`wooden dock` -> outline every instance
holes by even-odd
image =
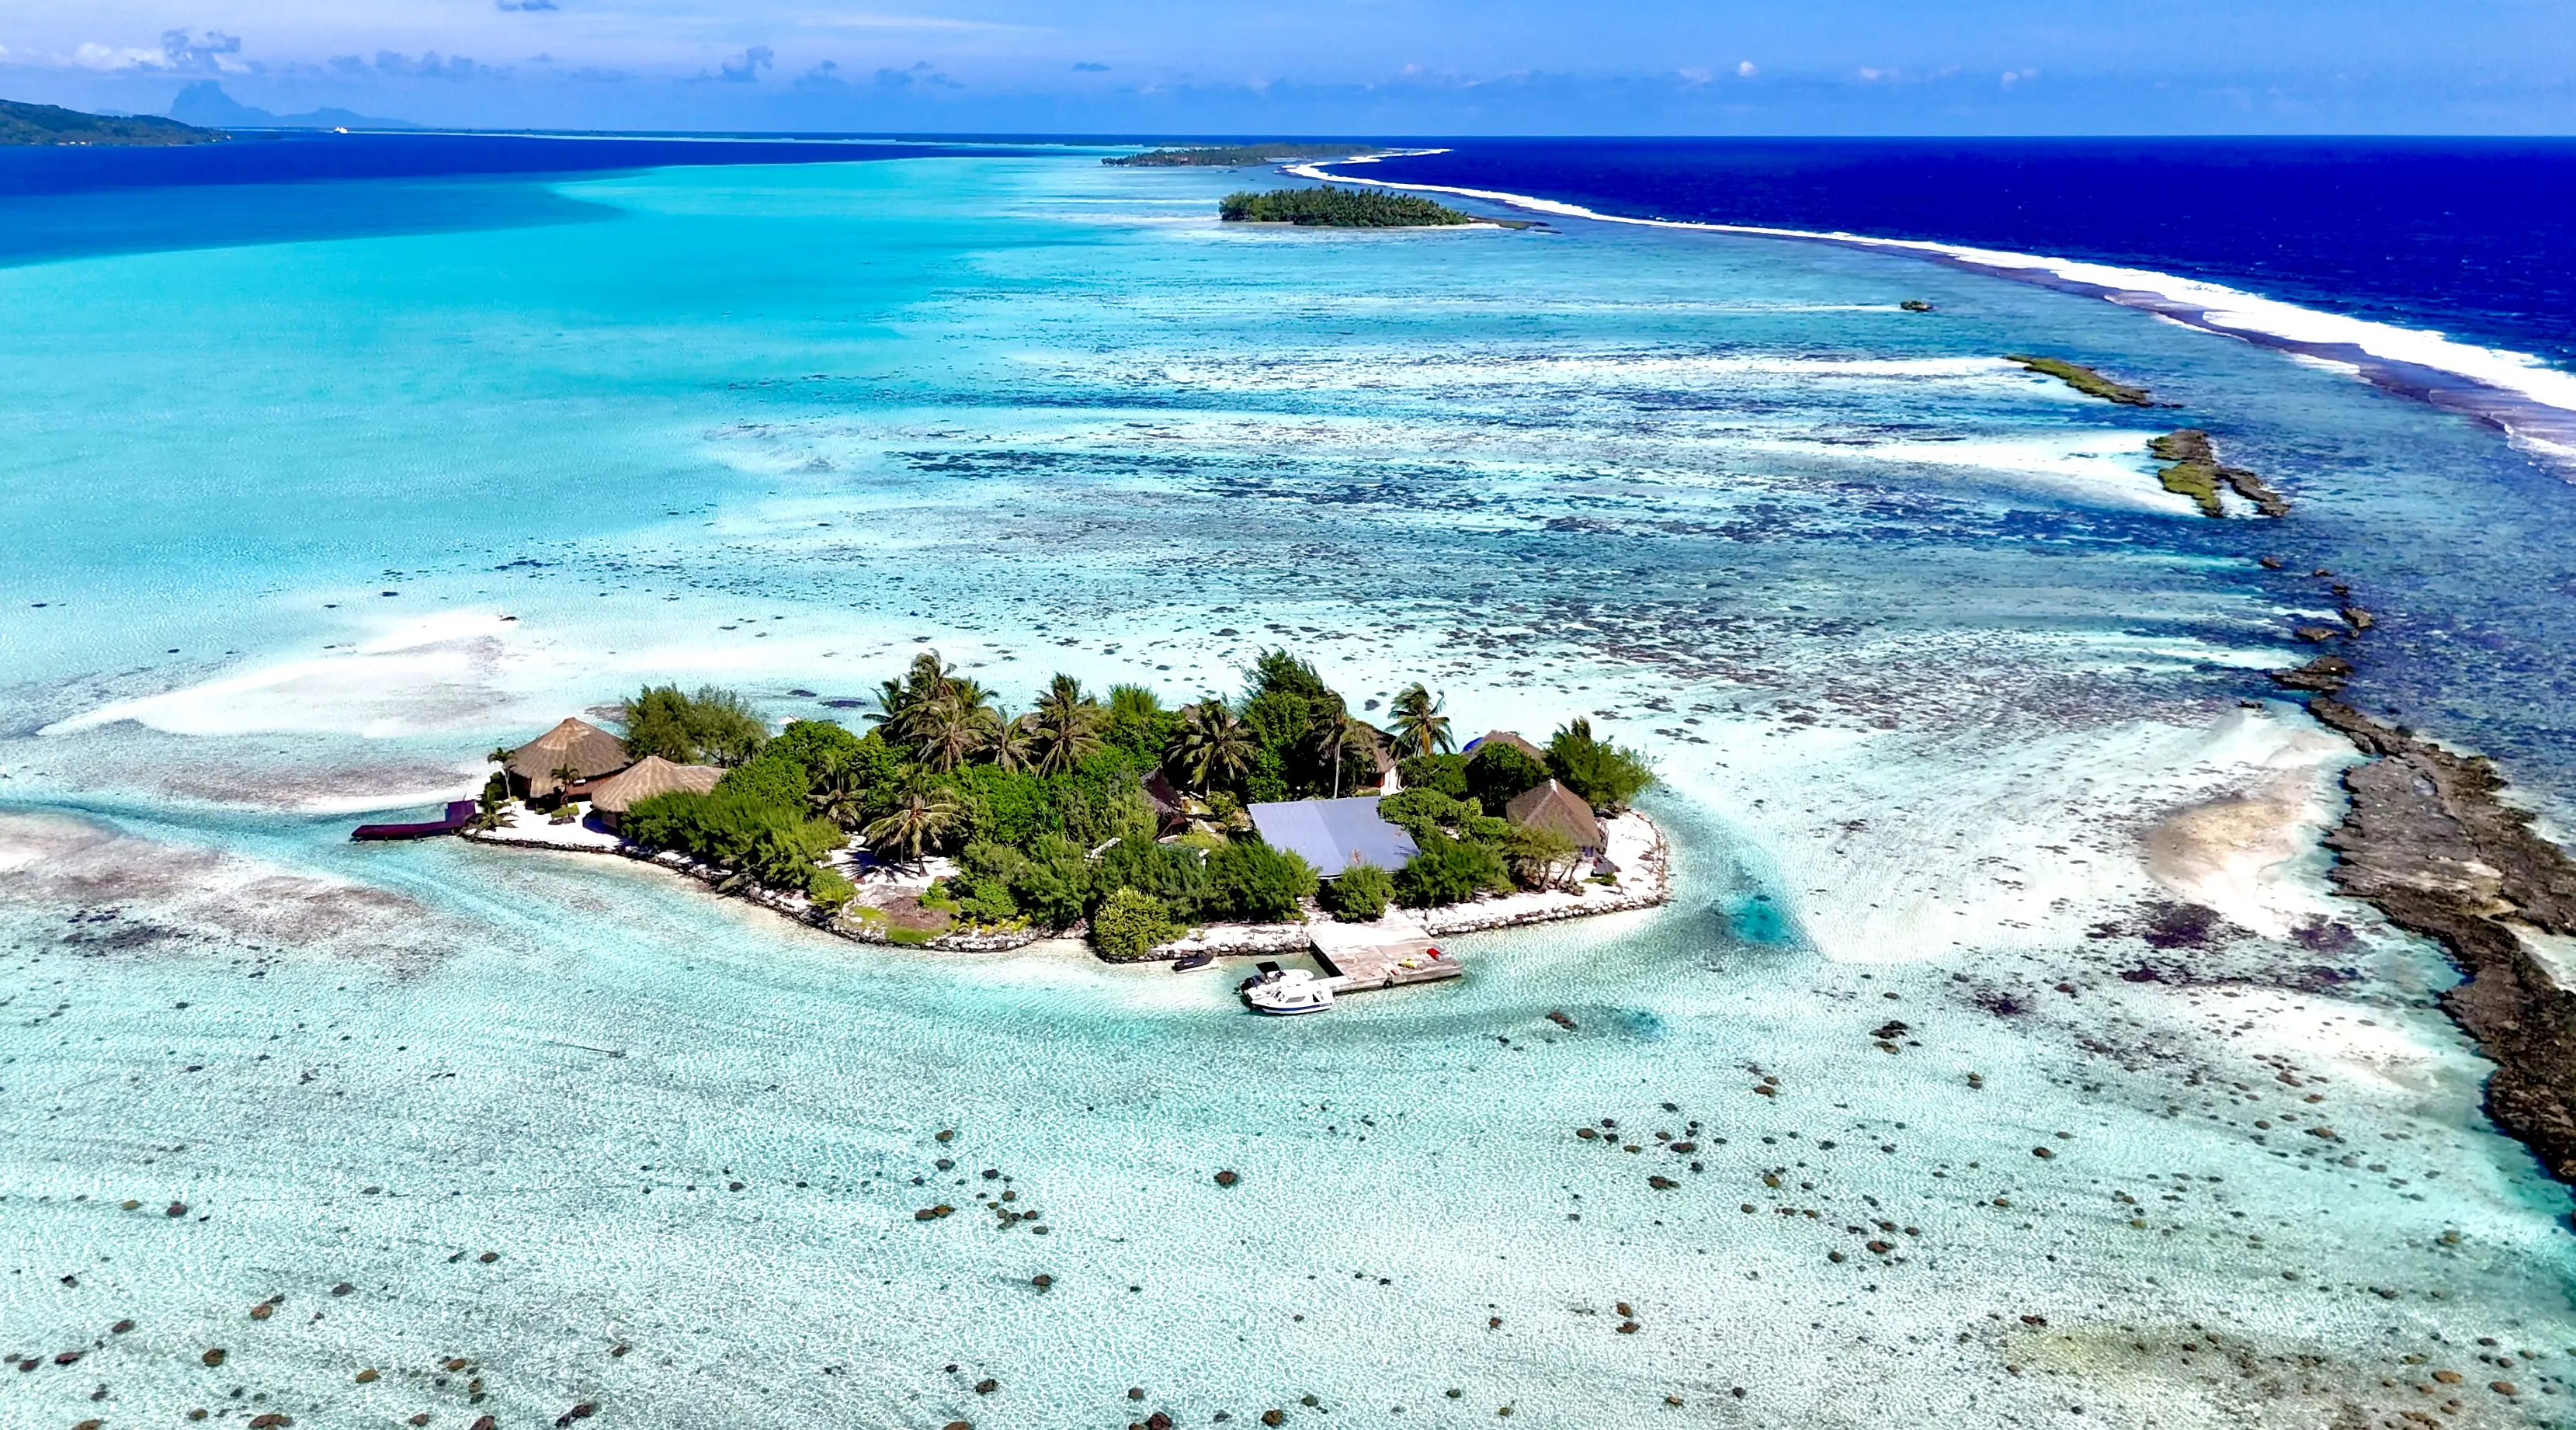
[[[1336,994],[1432,982],[1459,976],[1463,971],[1456,959],[1409,919],[1391,917],[1374,926],[1320,924],[1313,926],[1314,956],[1327,974]]]

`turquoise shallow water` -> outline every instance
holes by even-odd
[[[1207,213],[1229,176],[1114,172],[1083,160],[986,159],[631,174],[535,185],[489,227],[52,262],[0,271],[0,646],[0,1015],[0,1181],[11,1237],[0,1348],[48,1358],[0,1384],[15,1423],[164,1423],[194,1405],[323,1425],[537,1423],[594,1400],[605,1424],[1123,1424],[1146,1415],[1544,1424],[2368,1424],[2460,1394],[2461,1424],[2550,1421],[2569,1326],[2564,1196],[2477,1115],[2480,1065],[2426,1001],[2441,962],[2325,893],[2312,837],[2343,754],[2263,689],[2330,562],[2393,618],[2372,701],[2499,751],[2563,822],[2550,670],[2501,632],[2556,579],[2538,540],[2563,490],[2482,431],[2315,367],[2079,299],[1886,257],[1773,242],[1634,232],[1329,234],[1218,229]],[[1426,674],[1466,728],[1595,718],[1658,756],[1684,893],[1661,913],[1462,940],[1469,979],[1283,1024],[1241,1015],[1213,978],[1112,970],[1063,952],[939,958],[844,945],[627,864],[439,845],[352,847],[348,814],[472,783],[480,750],[659,677],[738,683],[779,716],[827,714],[929,642],[1021,702],[1055,668],[1195,695],[1282,640],[1364,699]],[[2204,521],[2153,484],[2144,439],[2196,422],[2302,501],[2286,525]],[[2099,406],[1994,359],[2033,346],[2119,366],[2184,412]],[[2190,900],[2241,926],[2176,948],[2157,919]],[[976,1198],[1008,1190],[1049,1229],[1002,1229]]]

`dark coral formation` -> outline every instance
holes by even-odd
[[[2576,861],[2530,828],[2531,815],[2502,801],[2505,782],[2490,760],[2455,753],[2331,699],[2318,698],[2311,711],[2374,758],[2345,774],[2350,810],[2326,842],[2341,856],[2332,877],[2343,892],[2370,903],[2398,927],[2440,942],[2468,978],[2443,996],[2444,1008],[2498,1066],[2487,1090],[2488,1113],[2501,1127],[2530,1146],[2560,1180],[2576,1182],[2576,996],[2548,969],[2538,939],[2576,936]]]
[[[2287,515],[2290,502],[2250,470],[2220,462],[2206,430],[2182,429],[2151,440],[2151,450],[2157,459],[2170,464],[2158,474],[2165,489],[2193,498],[2208,517],[2222,517],[2225,513],[2217,490],[2224,484],[2269,518]]]

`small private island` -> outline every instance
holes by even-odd
[[[1147,687],[1117,684],[1102,699],[1058,674],[1026,713],[1012,714],[982,685],[926,651],[877,692],[863,732],[820,718],[772,727],[733,691],[652,686],[601,717],[624,731],[569,717],[525,745],[490,752],[497,767],[478,799],[454,801],[441,821],[359,828],[362,841],[455,833],[483,843],[622,855],[667,867],[816,927],[862,942],[993,951],[1077,936],[1109,962],[1171,961],[1178,972],[1237,955],[1264,959],[1241,991],[1262,1012],[1319,1011],[1339,993],[1452,978],[1460,966],[1434,942],[1441,935],[1655,906],[1669,895],[1662,834],[1630,804],[1655,778],[1639,753],[1601,739],[1578,717],[1541,744],[1499,729],[1457,745],[1442,700],[1417,682],[1392,698],[1387,729],[1360,718],[1306,660],[1272,649],[1250,666],[1242,694],[1169,708]],[[1270,959],[1311,954],[1314,971]]]
[[[1279,189],[1263,193],[1241,191],[1227,195],[1219,203],[1220,218],[1227,222],[1271,223],[1308,227],[1380,228],[1458,226],[1486,221],[1419,196],[1380,190],[1356,190],[1324,186]]]
[[[155,116],[104,116],[48,105],[0,100],[0,146],[106,146],[145,147],[191,145],[218,142],[231,137],[221,130],[202,128]]]

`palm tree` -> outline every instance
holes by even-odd
[[[1347,709],[1328,710],[1316,721],[1310,736],[1318,761],[1332,768],[1334,797],[1339,799],[1342,771],[1345,754],[1357,754],[1372,759],[1378,750],[1377,735],[1372,727],[1350,715]]]
[[[845,830],[857,827],[864,812],[865,793],[848,761],[835,759],[826,764],[818,776],[811,798],[816,814]]]
[[[988,705],[969,705],[953,692],[915,709],[911,718],[925,763],[942,774],[954,770],[987,741],[986,730],[996,714]]]
[[[863,836],[871,847],[882,852],[908,855],[906,862],[919,863],[925,851],[954,830],[962,820],[962,807],[954,795],[943,789],[916,788],[902,798],[891,812],[868,825]]]
[[[1029,762],[1034,744],[1030,715],[1013,716],[1006,710],[994,706],[991,720],[984,730],[984,742],[981,752],[1003,771],[1017,771]]]
[[[866,718],[883,726],[890,738],[909,741],[921,739],[930,708],[945,700],[956,700],[969,710],[988,704],[992,693],[974,680],[955,673],[934,650],[926,650],[915,656],[902,679],[881,682],[878,694],[879,711]]]
[[[1097,732],[1102,713],[1073,677],[1061,673],[1056,675],[1028,718],[1031,723],[1040,774],[1059,774],[1070,770],[1102,745]]]
[[[1392,704],[1401,747],[1425,756],[1448,753],[1454,749],[1449,718],[1444,715],[1445,700],[1434,695],[1418,680],[1398,694]]]
[[[1248,769],[1256,750],[1251,730],[1220,701],[1211,696],[1184,708],[1172,748],[1172,759],[1179,773],[1204,795],[1219,783],[1230,783]]]

